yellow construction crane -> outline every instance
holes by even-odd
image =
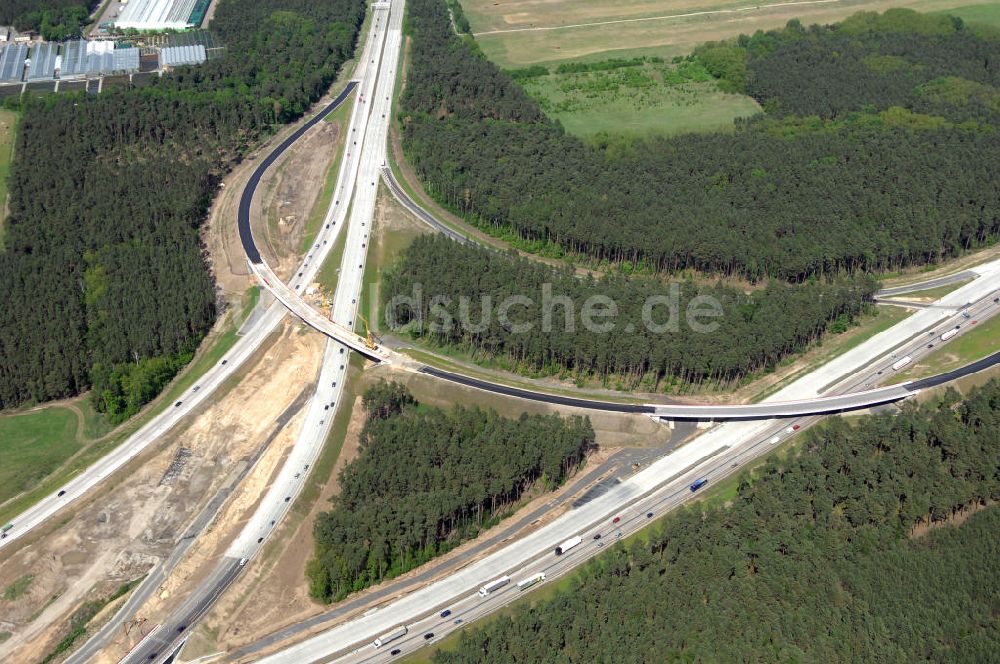
[[[366,346],[371,350],[377,350],[381,342],[381,338],[374,334],[371,330],[367,320],[360,312],[356,313],[365,326],[365,332]]]

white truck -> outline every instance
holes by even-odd
[[[402,625],[395,628],[389,632],[378,637],[374,640],[373,644],[375,648],[379,648],[387,643],[405,636],[408,632],[408,628]]]
[[[893,371],[897,371],[904,367],[912,362],[912,357],[908,355],[896,361],[891,367]]]
[[[488,596],[489,594],[510,583],[510,577],[505,575],[486,584],[478,590],[478,594],[482,597]]]
[[[579,536],[574,536],[556,547],[554,553],[558,556],[563,554],[582,543],[582,538]]]
[[[956,327],[944,333],[940,336],[941,341],[946,341],[952,338],[958,334],[959,328]]]
[[[544,572],[540,572],[524,579],[517,583],[517,588],[522,591],[532,586],[545,580],[546,576]]]

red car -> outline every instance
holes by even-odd
[[[620,517],[616,516],[612,521],[613,524],[616,524],[620,522]]]

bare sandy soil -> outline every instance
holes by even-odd
[[[251,362],[244,378],[214,405],[203,410],[188,426],[176,431],[118,476],[123,478],[102,490],[68,516],[51,534],[13,554],[0,569],[0,588],[28,573],[35,577],[21,598],[0,603],[0,628],[13,634],[0,648],[0,660],[18,662],[39,659],[68,631],[67,617],[85,601],[107,597],[122,583],[142,576],[169,553],[191,519],[220,486],[226,484],[256,450],[276,420],[299,393],[313,382],[322,346],[320,335],[299,333],[297,324]],[[181,581],[197,573],[201,554],[234,530],[251,493],[241,493],[231,501],[234,507],[226,511],[175,574]],[[245,485],[252,492],[252,483],[268,475],[292,436],[280,434]],[[166,605],[175,579],[171,577],[162,594],[138,615],[154,621]],[[125,644],[120,642],[107,653],[109,661],[117,661]],[[295,420],[286,429],[295,431]]]
[[[329,499],[339,491],[338,477],[342,468],[356,457],[358,440],[363,421],[363,412],[358,397],[354,404],[346,436],[332,473],[326,478],[318,478],[323,484],[317,500],[313,502],[304,518],[291,512],[262,555],[254,559],[246,573],[240,576],[201,624],[192,638],[200,640],[184,650],[185,657],[236,648],[280,627],[296,623],[320,612],[324,608],[309,597],[304,570],[313,550],[312,528],[317,515],[329,507]],[[337,441],[331,440],[326,443],[335,445]]]
[[[335,148],[341,129],[339,122],[320,122],[285,154],[275,167],[269,170],[259,185],[252,210],[254,237],[262,254],[282,276],[287,276],[298,259],[303,229],[326,179],[326,175],[335,155]],[[204,233],[215,278],[223,293],[242,293],[253,283],[239,237],[236,218],[240,197],[248,179],[259,160],[299,125],[285,129],[235,169],[226,179],[211,209]],[[268,223],[268,219],[282,220],[286,223]]]

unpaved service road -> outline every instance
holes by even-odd
[[[188,523],[211,497],[241,471],[294,398],[314,382],[323,342],[321,336],[302,332],[298,324],[289,324],[281,338],[263,349],[248,366],[246,376],[217,403],[207,407],[186,427],[178,429],[118,475],[117,483],[102,487],[96,496],[70,514],[54,531],[12,555],[0,568],[0,588],[28,575],[33,576],[23,595],[12,601],[0,601],[0,630],[13,634],[0,647],[0,661],[29,662],[40,660],[69,631],[69,616],[86,601],[106,598],[123,583],[142,576],[170,553]],[[207,528],[214,533],[235,532],[235,525],[222,518]],[[271,443],[274,455],[295,436],[277,437]],[[109,650],[110,661],[116,661],[128,644],[120,642]],[[155,621],[155,605],[139,615]],[[193,575],[197,570],[184,570],[184,561],[177,570]],[[169,601],[169,588],[166,594],[157,602]]]

